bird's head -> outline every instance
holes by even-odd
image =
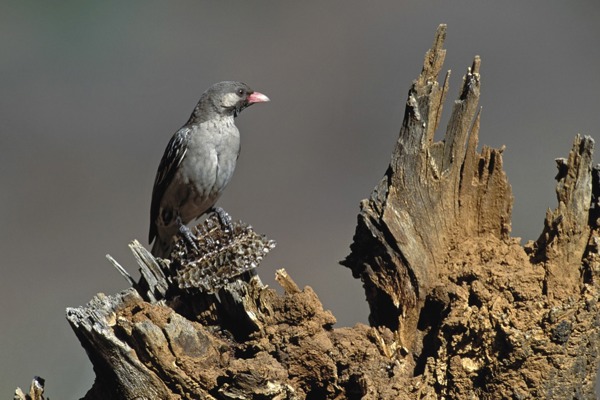
[[[215,84],[208,89],[202,96],[194,111],[192,118],[199,122],[205,121],[216,116],[231,116],[236,117],[243,110],[247,107],[253,104],[263,102],[268,102],[269,98],[264,94],[254,91],[247,85],[241,82],[229,81],[224,81]]]

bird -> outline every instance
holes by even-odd
[[[187,224],[211,211],[215,211],[221,222],[230,228],[231,222],[228,215],[220,208],[214,206],[232,177],[240,151],[240,132],[233,121],[244,109],[253,104],[271,101],[266,95],[253,90],[245,83],[234,81],[223,81],[213,85],[202,94],[189,119],[179,130],[175,132],[168,143],[158,167],[153,188],[150,215],[149,243],[154,242],[151,252],[155,257],[169,258],[174,244],[174,235],[180,233],[188,243],[193,245],[192,236]]]

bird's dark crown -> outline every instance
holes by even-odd
[[[231,81],[224,81],[215,84],[203,93],[188,122],[189,123],[200,123],[214,118],[230,116],[236,117],[240,112],[251,104],[248,101],[248,96],[255,92],[249,86],[241,82]]]

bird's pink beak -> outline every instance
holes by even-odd
[[[265,95],[261,93],[257,92],[254,92],[248,96],[247,100],[249,104],[252,104],[262,102],[267,102],[271,100]]]

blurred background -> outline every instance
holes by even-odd
[[[538,238],[546,208],[555,206],[555,157],[566,157],[577,132],[600,138],[600,3],[592,1],[568,2],[537,1],[517,2],[430,1],[228,2],[177,1],[40,2],[3,0],[0,4],[0,263],[0,397],[8,398],[16,386],[27,387],[34,374],[47,379],[46,394],[53,399],[74,399],[83,396],[93,383],[93,370],[65,318],[65,307],[84,305],[98,292],[113,294],[129,286],[104,258],[108,252],[137,276],[137,269],[126,245],[134,238],[147,242],[151,192],[157,166],[170,136],[186,121],[204,89],[220,80],[240,80],[271,97],[271,103],[247,109],[236,121],[242,133],[242,152],[234,178],[219,204],[235,218],[244,220],[279,243],[258,271],[265,282],[274,286],[274,269],[285,267],[300,286],[311,285],[344,327],[367,321],[368,311],[360,283],[337,263],[349,253],[360,200],[368,196],[385,171],[402,121],[407,91],[421,69],[424,54],[431,44],[438,23],[448,23],[446,69],[452,69],[450,101],[456,98],[464,73],[477,53],[482,57],[482,115],[480,143],[498,147],[506,144],[505,167],[514,192],[513,234],[526,240]],[[447,103],[444,127],[451,107]]]

